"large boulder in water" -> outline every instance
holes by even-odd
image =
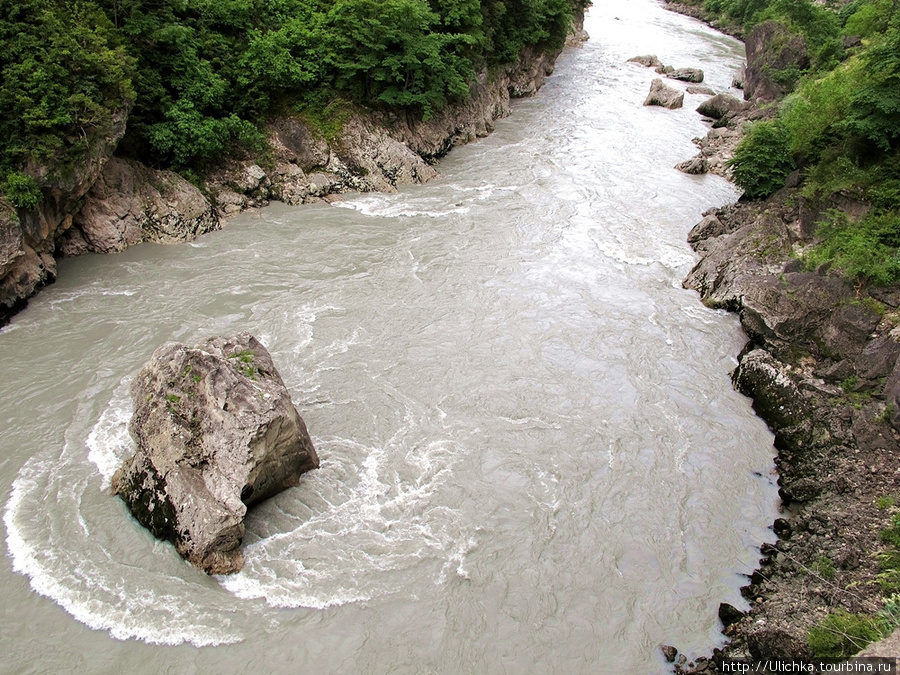
[[[632,62],[637,63],[646,67],[659,67],[663,65],[659,60],[656,55],[640,55],[628,59],[628,62]]]
[[[301,474],[318,466],[319,461],[306,428],[267,350],[249,333],[213,338],[195,347],[169,342],[157,349],[131,386],[134,409],[130,430],[139,450],[121,466],[113,478],[112,490],[126,502],[134,516],[158,538],[173,541],[182,556],[209,574],[234,573],[244,565],[241,545],[245,529],[243,521],[248,507],[298,483]]]
[[[718,120],[728,115],[740,112],[746,109],[750,105],[726,93],[721,93],[711,97],[702,103],[696,109],[699,114]]]
[[[659,78],[655,78],[651,84],[650,90],[646,99],[643,104],[645,106],[660,106],[672,109],[681,108],[683,104],[684,92],[668,86]]]
[[[687,82],[698,83],[703,82],[704,78],[704,73],[702,69],[696,68],[678,68],[667,74],[668,78],[674,79]]]

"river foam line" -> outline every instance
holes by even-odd
[[[240,574],[217,577],[218,586],[206,587],[203,576],[178,558],[170,544],[155,541],[135,523],[125,529],[111,524],[127,517],[124,507],[107,495],[112,474],[135,448],[129,434],[131,376],[122,379],[84,441],[87,457],[67,443],[58,459],[43,454],[26,462],[17,476],[3,516],[14,570],[27,576],[34,591],[53,600],[80,622],[120,640],[137,639],[151,644],[208,646],[235,643],[244,639],[246,621],[273,620],[257,600],[270,607],[323,609],[400,593],[411,570],[421,568],[439,585],[451,569],[464,578],[466,553],[476,548],[470,532],[460,527],[458,513],[434,498],[466,450],[450,439],[430,440],[421,436],[421,428],[444,424],[445,413],[437,407],[423,407],[396,391],[391,394],[400,405],[395,432],[381,446],[369,446],[347,439],[315,439],[323,466],[306,477],[301,485],[256,507],[248,517],[244,569]],[[98,502],[113,514],[111,523],[95,512]],[[93,464],[101,476],[98,490],[96,473],[85,468]]]
[[[70,520],[72,513],[64,514],[65,523],[50,516],[45,509],[53,496],[77,509],[88,483],[87,479],[71,480],[69,491],[58,485],[62,479],[58,460],[44,457],[28,461],[13,484],[12,493],[4,512],[8,548],[15,571],[28,577],[33,590],[57,603],[77,620],[95,630],[104,630],[118,640],[137,639],[151,644],[170,645],[189,643],[198,647],[239,642],[244,636],[232,627],[228,612],[198,612],[187,591],[195,594],[198,589],[191,583],[124,564],[114,559],[114,553],[91,539],[90,526],[76,509],[77,523]],[[67,537],[76,536],[93,555],[85,556],[74,548],[55,541],[53,533],[61,529]],[[150,580],[170,582],[164,586],[150,584]]]

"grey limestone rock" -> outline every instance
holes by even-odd
[[[704,79],[704,71],[698,68],[678,68],[667,74],[668,78],[687,82],[698,83],[702,82]]]
[[[708,172],[708,162],[704,157],[698,156],[682,162],[675,166],[676,169],[684,173],[694,175],[700,175]]]
[[[649,93],[643,104],[645,106],[661,106],[670,109],[674,109],[681,108],[683,104],[684,92],[668,86],[660,78],[656,78],[652,81]]]
[[[744,110],[748,104],[728,94],[720,93],[706,100],[697,107],[697,112],[705,116],[715,119],[719,119],[730,113],[735,113]]]
[[[651,67],[656,68],[663,65],[656,55],[640,55],[628,59],[628,62],[634,62],[646,67]]]
[[[191,240],[203,233],[219,229],[220,223],[209,202],[196,187],[180,176],[170,171],[154,170],[134,161],[112,157],[106,164],[101,174],[88,193],[81,208],[75,215],[72,226],[61,240],[60,249],[65,255],[74,255],[85,252],[109,253],[122,251],[132,245],[145,241],[171,243]]]
[[[266,348],[249,333],[241,333],[231,337],[216,337],[194,347],[169,342],[158,348],[134,381],[132,395],[135,410],[129,428],[139,450],[115,473],[111,488],[125,501],[135,518],[158,538],[172,541],[183,558],[210,574],[237,573],[244,563],[240,547],[244,533],[244,518],[248,507],[297,484],[302,473],[318,467],[319,461],[306,428]]]
[[[687,240],[690,245],[694,245],[701,241],[720,236],[726,232],[725,227],[718,217],[712,214],[706,216],[692,228],[688,235]]]
[[[713,96],[717,93],[712,88],[705,85],[699,84],[694,84],[686,87],[687,93],[692,94],[705,95],[709,96]]]
[[[762,349],[757,349],[744,354],[732,376],[735,388],[740,392],[753,398],[755,411],[776,431],[797,425],[810,416],[811,412],[797,385],[786,371],[785,366],[772,357],[768,352]]]
[[[794,68],[801,71],[809,67],[809,59],[806,44],[803,37],[790,31],[776,21],[766,21],[752,28],[746,39],[747,64],[744,71],[743,87],[745,100],[761,103],[770,102],[783,96],[786,92],[784,86],[775,80],[777,73]]]

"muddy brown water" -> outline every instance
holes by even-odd
[[[704,308],[680,283],[696,259],[684,237],[703,209],[734,200],[736,189],[718,177],[681,175],[671,167],[695,153],[690,138],[706,133],[692,94],[678,112],[641,106],[654,72],[624,61],[635,54],[654,53],[671,65],[702,67],[712,88],[726,91],[743,54],[740,44],[649,0],[605,0],[588,13],[589,44],[564,54],[540,95],[517,104],[491,137],[455,150],[440,164],[441,179],[391,195],[354,195],[337,206],[270,207],[186,246],[139,246],[120,255],[64,261],[58,283],[42,292],[0,335],[2,433],[0,467],[6,547],[2,577],[0,672],[9,673],[252,673],[492,673],[642,674],[666,671],[656,645],[666,641],[691,653],[721,641],[715,611],[720,601],[741,605],[739,590],[776,513],[772,437],[744,398],[732,391],[728,375],[745,340],[734,317]],[[248,329],[267,344],[315,439],[322,468],[250,514],[245,570],[229,578],[207,578],[138,526],[106,488],[111,473],[130,449],[128,383],[155,347],[167,340],[191,341]]]

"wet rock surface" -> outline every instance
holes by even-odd
[[[671,109],[677,109],[683,107],[684,92],[669,86],[665,84],[661,78],[655,78],[651,84],[649,93],[643,104],[645,106],[659,106]]]
[[[123,499],[136,519],[158,538],[172,541],[182,556],[211,575],[238,572],[244,563],[241,549],[247,508],[299,483],[300,474],[318,467],[319,461],[307,431],[267,350],[249,333],[214,338],[194,347],[169,342],[157,349],[131,386],[134,412],[129,428],[139,450],[115,473],[112,490]]]
[[[729,114],[735,114],[744,110],[748,107],[746,103],[726,93],[722,93],[713,96],[709,99],[700,104],[697,108],[697,112],[703,115],[717,120],[722,118]]]
[[[646,67],[650,67],[657,68],[663,65],[656,55],[640,55],[628,59],[628,62],[636,63]]]
[[[704,82],[704,72],[698,68],[678,68],[667,74],[668,78],[687,82],[696,83]]]
[[[58,253],[70,256],[88,252],[105,253],[119,252],[139,242],[173,243],[191,240],[204,233],[219,229],[220,222],[209,201],[196,187],[180,176],[170,171],[153,170],[137,162],[112,157],[85,197],[83,205],[73,218],[73,224],[57,242]]]

